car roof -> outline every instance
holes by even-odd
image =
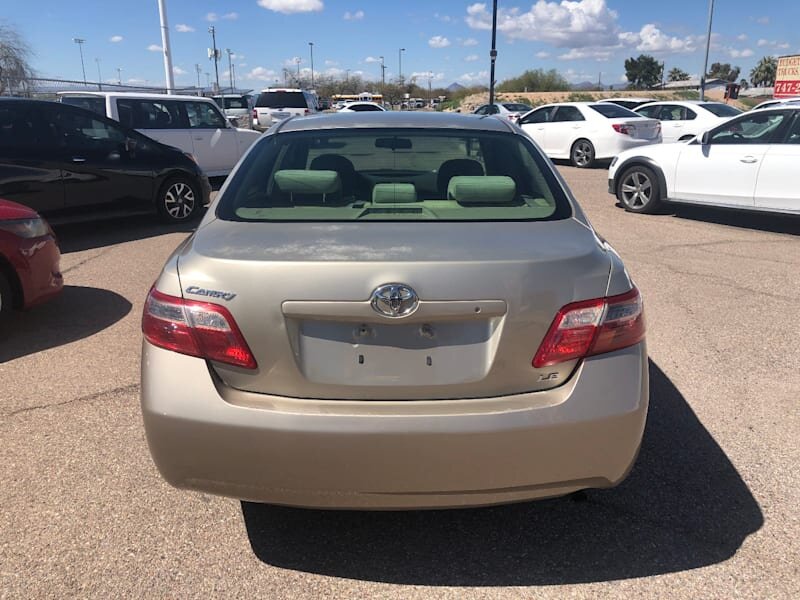
[[[725,104],[725,103],[713,100],[702,100],[704,101],[696,100],[658,100],[636,108],[641,108],[645,106],[656,105],[662,105],[666,104],[677,105],[696,106],[706,104]]]
[[[595,102],[606,102],[623,101],[646,102],[655,102],[656,100],[652,98],[642,97],[613,97],[609,98],[604,98]]]
[[[383,111],[381,112],[356,112],[327,114],[322,113],[306,116],[289,118],[279,125],[277,132],[281,133],[286,132],[311,131],[322,129],[408,128],[413,129],[457,129],[479,131],[516,132],[509,123],[495,117],[468,114],[401,111]]]
[[[261,93],[274,92],[303,92],[304,90],[297,88],[265,88],[261,90]]]
[[[213,102],[212,98],[202,96],[169,94],[151,93],[123,92],[106,92],[84,91],[61,91],[56,94],[62,96],[71,96],[84,97],[88,96],[99,97],[127,97],[132,98],[155,99],[188,100],[195,101],[199,100],[204,101],[209,101]]]

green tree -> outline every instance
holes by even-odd
[[[625,64],[626,77],[630,83],[629,88],[636,89],[646,89],[651,88],[661,81],[662,65],[653,56],[643,54],[636,58],[632,58],[626,59]]]
[[[770,56],[764,56],[750,72],[750,81],[754,87],[766,87],[773,86],[776,78],[777,64],[777,58]]]
[[[711,79],[716,78],[731,82],[735,82],[739,76],[741,70],[739,66],[733,67],[728,63],[713,63],[710,68],[706,76],[707,79]]]
[[[675,67],[670,70],[667,77],[668,81],[673,82],[686,81],[690,79],[690,75],[686,72],[679,68]]]
[[[528,70],[516,77],[508,79],[500,83],[497,87],[497,92],[526,92],[566,91],[570,89],[569,82],[554,69],[547,71],[540,69]]]
[[[34,73],[29,63],[31,52],[29,47],[16,30],[7,25],[0,24],[0,95],[4,93],[7,87],[13,90],[29,85]]]

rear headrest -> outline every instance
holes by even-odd
[[[411,203],[417,201],[416,189],[414,185],[410,183],[380,183],[373,186],[372,199],[373,204],[392,203]]]
[[[280,170],[275,173],[274,178],[276,184],[281,192],[296,194],[333,194],[341,191],[341,181],[339,175],[336,171],[324,170]]]
[[[450,179],[447,191],[447,198],[455,200],[460,204],[507,204],[514,200],[516,193],[516,186],[514,180],[507,176],[456,176]]]

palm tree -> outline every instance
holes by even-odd
[[[777,58],[770,56],[764,56],[759,62],[750,72],[750,80],[753,86],[758,87],[769,87],[774,85],[776,76],[777,66]]]

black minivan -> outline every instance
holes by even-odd
[[[67,212],[107,208],[125,211],[155,210],[165,221],[176,223],[188,221],[198,216],[210,198],[209,181],[191,155],[153,140],[114,121],[88,110],[55,102],[3,97],[0,101],[0,197],[28,206],[45,215],[54,216]]]

